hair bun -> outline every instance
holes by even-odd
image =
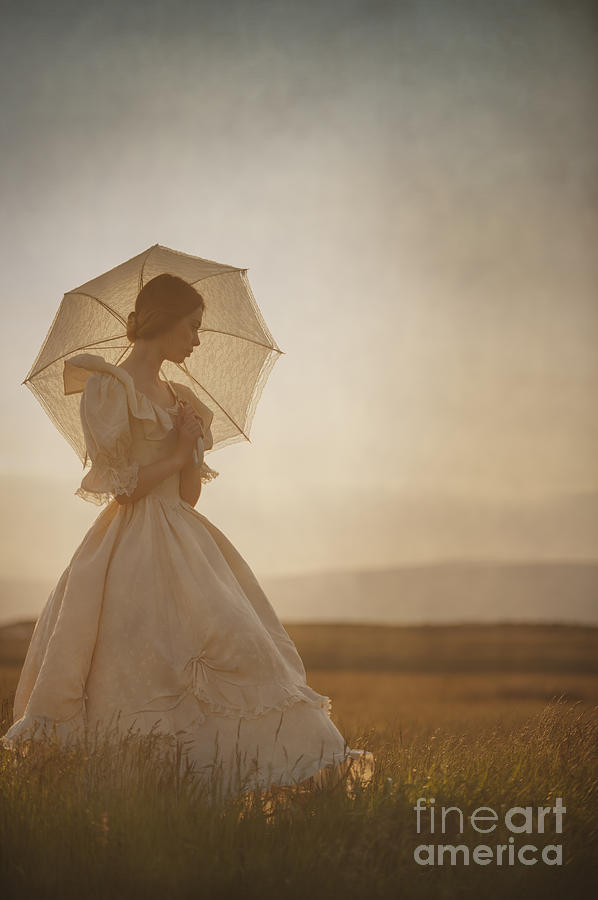
[[[127,337],[130,341],[134,341],[136,336],[137,322],[135,309],[128,314],[126,331],[127,333]]]

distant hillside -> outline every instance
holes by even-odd
[[[446,673],[505,672],[598,675],[598,627],[581,626],[521,624],[501,625],[455,625],[407,626],[311,623],[307,624],[287,624],[286,628],[297,647],[307,670],[313,669],[426,673]],[[23,622],[0,627],[0,665],[20,665],[24,659],[33,629],[34,622]]]
[[[518,624],[492,625],[440,625],[418,626],[366,625],[333,623],[321,624],[287,624],[287,630],[300,651],[306,669],[384,670],[417,673],[459,673],[502,672],[598,675],[598,628],[589,626]]]
[[[379,571],[337,572],[262,579],[261,583],[280,617],[287,622],[337,621],[406,624],[474,622],[486,623],[512,621],[598,624],[598,562],[568,562],[541,563],[447,562],[434,564],[408,565]]]
[[[484,562],[447,562],[434,564],[404,565],[383,570],[325,572],[314,574],[258,579],[283,622],[358,622],[400,624],[417,624],[519,622],[598,624],[598,562],[506,563]],[[0,579],[0,624],[37,618],[53,587],[49,582]]]
[[[24,660],[34,627],[35,621],[24,620],[0,627],[0,664],[20,665]]]

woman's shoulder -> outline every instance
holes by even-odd
[[[129,406],[127,385],[112,372],[108,370],[99,370],[90,372],[86,379],[81,398],[87,403],[93,402],[95,404],[116,406],[124,410]]]
[[[80,392],[84,393],[99,389],[110,390],[120,393],[127,388],[127,382],[128,374],[118,366],[109,362],[100,355],[88,353],[82,353],[69,358],[65,361],[63,369],[64,390],[65,394]]]
[[[130,419],[129,410],[129,402],[126,387],[108,371],[93,371],[88,376],[81,396],[80,410],[83,420],[96,428],[99,432],[108,434],[114,430],[120,430],[128,428]]]
[[[120,369],[97,354],[83,353],[74,356],[65,361],[63,376],[65,393],[80,393],[80,411],[84,421],[88,423],[105,423],[106,427],[125,421],[128,417],[129,405],[129,390],[125,378],[119,377]]]
[[[119,385],[124,391],[124,387],[120,381],[110,371],[93,371],[88,374],[85,382],[84,391],[87,391],[91,389],[96,389],[103,387],[106,389],[118,389]]]

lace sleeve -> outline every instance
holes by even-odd
[[[74,494],[90,502],[101,505],[111,500],[118,494],[131,494],[137,487],[139,463],[129,457],[132,440],[126,391],[121,382],[110,374],[94,372],[88,376],[80,403],[80,412],[87,452],[92,465]]]
[[[200,479],[203,484],[212,480],[220,474],[219,472],[213,469],[204,461],[201,465],[200,470]]]

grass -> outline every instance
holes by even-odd
[[[289,796],[230,798],[219,805],[208,804],[179,759],[164,757],[160,743],[149,738],[75,747],[68,751],[49,748],[20,756],[0,751],[0,892],[3,898],[189,898],[333,898],[479,898],[588,897],[595,882],[598,721],[598,677],[576,665],[573,671],[479,672],[367,671],[308,669],[308,683],[333,698],[333,718],[351,746],[371,750],[377,759],[374,782],[350,795],[336,787]],[[559,796],[566,808],[562,834],[555,834],[553,815],[548,816],[546,834],[515,834],[515,846],[562,844],[563,866],[513,864],[496,865],[495,846],[509,842],[503,815],[513,806],[553,806]],[[419,866],[413,852],[421,844],[488,845],[494,854],[491,864]],[[456,814],[447,817],[446,834],[430,834],[428,815],[418,836],[414,808],[418,798],[435,799],[435,807],[459,807],[465,815],[463,835],[459,833]],[[18,667],[0,668],[0,686],[3,690],[2,733],[8,728]],[[499,815],[495,832],[476,834],[467,818],[479,806],[491,807]]]

